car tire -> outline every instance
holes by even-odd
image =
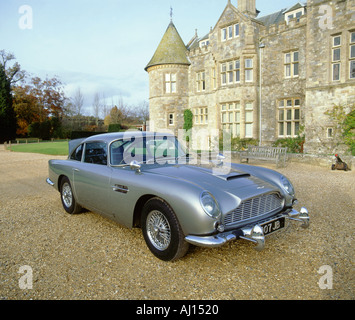
[[[189,248],[189,244],[184,239],[184,235],[178,220],[171,207],[163,200],[159,198],[152,198],[147,202],[143,208],[141,219],[142,232],[147,245],[150,250],[155,256],[164,261],[173,261],[183,257],[187,252]]]
[[[76,214],[81,212],[82,208],[76,201],[73,192],[69,179],[65,177],[61,179],[60,188],[60,192],[62,204],[66,212],[70,214]]]

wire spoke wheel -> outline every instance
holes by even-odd
[[[170,244],[171,240],[171,230],[170,225],[164,214],[157,210],[153,210],[148,214],[146,222],[147,234],[153,246],[157,249],[162,251],[168,248]]]
[[[71,187],[69,184],[70,183],[65,182],[62,187],[62,198],[63,202],[68,208],[72,206],[73,201],[73,197]]]
[[[188,252],[189,244],[185,241],[185,237],[178,220],[173,210],[168,203],[160,198],[156,197],[147,201],[142,210],[141,221],[142,232],[146,243],[150,251],[158,258],[164,261],[173,261],[182,257]]]
[[[69,180],[67,177],[63,177],[60,182],[60,189],[59,187],[61,197],[61,201],[64,208],[67,213],[72,214],[76,214],[81,212],[82,208],[76,201],[75,196],[73,192],[73,190]]]

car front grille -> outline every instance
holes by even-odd
[[[283,198],[277,193],[269,193],[271,194],[266,194],[244,201],[234,210],[230,212],[225,216],[224,221],[225,225],[229,225],[233,224],[269,213],[275,212],[282,209],[283,205]]]

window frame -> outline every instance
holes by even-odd
[[[175,117],[174,113],[168,113],[168,126],[174,126],[175,124]]]
[[[278,122],[277,134],[279,138],[297,137],[300,129],[302,117],[301,112],[301,99],[298,97],[293,97],[291,98],[286,98],[277,100],[278,107],[277,108],[277,124]]]
[[[340,81],[341,73],[341,52],[342,38],[340,34],[339,34],[332,36],[331,60],[331,81]],[[334,52],[338,52],[339,59],[333,59],[336,57]],[[339,39],[339,44],[338,41],[336,42],[337,39]]]
[[[223,42],[237,38],[240,36],[240,24],[239,22],[237,23],[231,24],[221,28],[221,41]]]
[[[76,147],[72,152],[69,159],[75,161],[82,162],[83,158],[84,150],[84,143],[82,143]],[[80,146],[82,150],[81,151],[81,155],[80,160],[78,160],[74,158],[73,159],[74,153],[75,155],[77,151]]]
[[[107,143],[103,141],[98,140],[96,141],[91,141],[85,142],[85,146],[83,150],[82,161],[80,162],[91,164],[107,166],[108,164],[108,149]],[[104,156],[107,158],[104,160],[105,159],[101,159],[101,161],[105,161],[106,163],[92,162],[86,161],[88,147],[89,144],[102,144],[105,146],[101,149],[104,150]],[[91,159],[94,159],[94,156],[100,158],[101,154],[95,154],[91,156]]]
[[[164,74],[164,89],[166,94],[173,94],[177,93],[177,75],[176,73],[168,72]]]
[[[204,70],[202,71],[196,72],[196,92],[205,92],[206,90],[206,71]]]
[[[348,33],[350,33],[349,36],[349,79],[351,80],[355,79],[355,30],[353,30]],[[352,56],[352,50],[354,47],[354,56]]]
[[[244,63],[244,67],[245,81],[246,83],[253,82],[254,80],[254,74],[253,76],[254,70],[254,65],[253,58],[245,58]],[[247,63],[249,61],[251,61],[251,66],[248,66]],[[249,77],[250,75],[250,79]]]
[[[299,76],[299,51],[300,50],[296,49],[295,50],[284,52],[284,77],[287,79],[298,78]],[[295,58],[297,53],[297,59]]]
[[[200,107],[195,107],[193,113],[193,121],[194,125],[208,125],[208,107],[204,106]]]
[[[220,107],[221,127],[224,130],[231,133],[233,137],[241,137],[242,135],[241,129],[244,128],[243,134],[245,138],[253,138],[254,118],[254,101],[249,101],[242,104],[242,102],[238,100],[239,101],[234,101],[221,103]],[[245,116],[247,112],[251,114],[251,118],[247,120]],[[250,135],[248,134],[247,127],[250,127]]]

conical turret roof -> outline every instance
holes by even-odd
[[[176,28],[172,21],[170,23],[159,45],[152,58],[148,64],[145,68],[145,70],[152,66],[158,65],[169,64],[176,64],[191,65],[186,55],[187,49]]]

